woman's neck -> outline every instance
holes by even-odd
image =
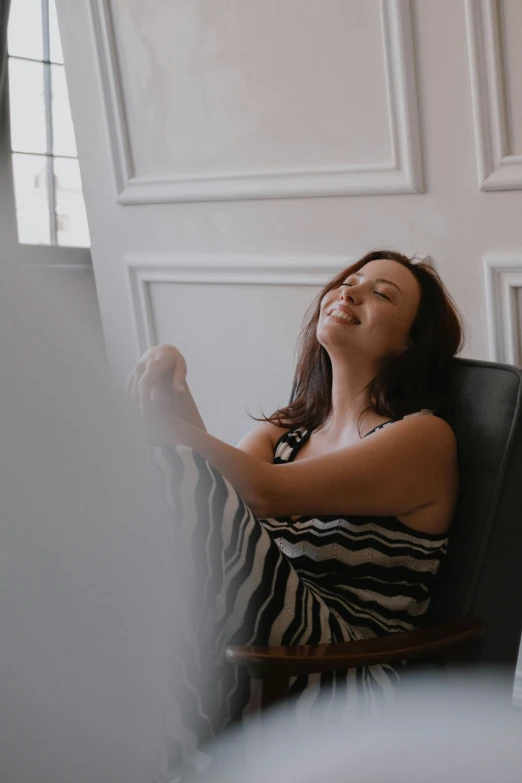
[[[376,417],[369,411],[361,418],[361,413],[367,408],[368,402],[367,385],[377,376],[377,370],[361,363],[356,366],[349,366],[332,361],[332,406],[331,415],[328,422],[324,428],[324,434],[332,433],[340,439],[353,437],[358,431],[358,427]]]

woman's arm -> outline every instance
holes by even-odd
[[[454,434],[448,424],[438,417],[424,416],[400,421],[354,444],[331,453],[281,465],[269,464],[238,449],[175,417],[158,433],[164,443],[181,443],[189,446],[202,455],[228,479],[259,518],[293,515],[338,514],[394,516],[440,502],[441,494],[451,493],[456,499],[456,443]]]
[[[157,414],[157,410],[153,410],[145,403],[141,410],[141,418],[144,426],[146,439],[151,445],[162,446],[181,444],[189,446],[202,455],[227,478],[252,510],[256,516],[262,517],[264,508],[264,492],[271,479],[271,468],[275,467],[263,459],[228,444],[169,412],[161,419]]]
[[[173,414],[179,417],[188,423],[206,432],[207,431],[204,423],[188,385],[185,379],[184,387],[185,391],[174,395],[172,401],[172,408]]]

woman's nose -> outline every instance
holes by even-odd
[[[355,303],[359,302],[361,299],[361,293],[359,285],[353,285],[351,286],[346,286],[341,289],[342,294],[342,298],[349,300]]]

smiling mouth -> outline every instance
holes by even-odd
[[[327,313],[327,317],[333,317],[341,319],[347,323],[355,325],[360,325],[360,321],[359,321],[346,313],[340,310],[334,308]]]

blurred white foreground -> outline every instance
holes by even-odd
[[[0,282],[0,776],[2,783],[144,783],[150,779],[164,726],[168,687],[173,675],[170,640],[174,625],[175,593],[173,589],[169,525],[158,509],[157,493],[151,489],[137,435],[124,408],[123,390],[111,389],[103,356],[96,355],[86,324],[79,324],[73,303],[64,302],[30,270],[20,273],[2,259]]]
[[[245,737],[232,733],[219,744],[219,769],[208,774],[204,783],[380,783],[520,783],[522,779],[522,710],[511,705],[512,675],[500,671],[485,670],[472,673],[464,672],[446,685],[440,676],[416,676],[403,685],[396,704],[379,718],[348,719],[333,709],[328,710],[328,723],[319,720],[311,726],[299,725],[285,706],[274,708],[263,725],[252,724]]]

